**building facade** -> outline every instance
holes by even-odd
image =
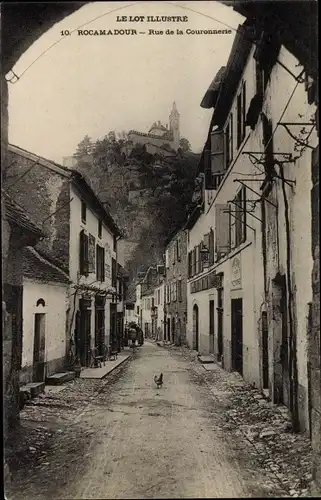
[[[185,230],[179,230],[167,243],[165,251],[165,265],[166,269],[165,292],[165,296],[164,300],[165,304],[165,339],[177,345],[182,345],[186,343],[187,302],[187,250],[188,232]]]
[[[155,317],[156,339],[157,341],[165,340],[165,327],[166,323],[165,310],[165,305],[164,301],[165,297],[165,276],[160,276],[159,284],[155,287],[154,294],[154,313]]]
[[[312,259],[309,251],[311,236],[310,178],[305,174],[311,161],[311,151],[317,144],[315,128],[315,105],[309,104],[303,68],[294,57],[279,43],[270,43],[264,36],[257,40],[254,30],[245,23],[238,30],[226,68],[217,75],[216,86],[210,88],[203,100],[204,107],[214,108],[209,134],[204,149],[199,171],[203,184],[202,196],[187,224],[189,232],[188,332],[189,343],[201,353],[213,353],[226,369],[239,371],[247,382],[268,390],[273,402],[286,404],[291,410],[294,426],[306,431],[309,427],[309,384],[307,350],[309,304],[312,299]]]
[[[69,276],[71,283],[69,288],[68,307],[66,318],[66,358],[74,360],[77,356],[84,367],[90,363],[90,349],[96,346],[102,352],[104,345],[111,343],[117,344],[117,239],[122,235],[112,218],[90,187],[79,173],[33,154],[15,146],[9,146],[9,161],[14,163],[10,172],[10,184],[14,185],[14,195],[24,209],[39,221],[49,237],[38,243],[36,250],[42,257],[47,258]],[[23,186],[16,180],[24,174]]]
[[[3,291],[2,314],[3,349],[4,416],[4,426],[5,440],[9,433],[19,422],[19,396],[20,382],[19,378],[22,362],[23,322],[23,254],[26,246],[35,246],[45,235],[41,227],[33,222],[26,214],[22,207],[15,202],[7,192],[3,192],[3,198],[6,214],[3,224],[7,226],[5,236],[2,240],[3,262],[2,273]]]
[[[70,281],[68,275],[47,260],[40,256],[34,248],[26,247],[23,252],[23,330],[22,359],[20,375],[20,382],[24,384],[30,382],[43,382],[47,376],[64,370],[66,353],[66,315],[68,308],[68,294]]]

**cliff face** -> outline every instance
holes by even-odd
[[[129,271],[132,279],[140,265],[152,265],[161,260],[164,252],[164,242],[168,234],[185,219],[186,207],[191,198],[198,156],[191,153],[185,154],[180,153],[170,158],[164,158],[148,153],[144,147],[139,146],[129,149],[115,140],[111,144],[106,140],[105,149],[100,146],[98,154],[93,147],[93,153],[82,158],[79,154],[76,167],[86,178],[89,183],[100,198],[106,204],[115,220],[124,233],[124,240],[119,242],[119,251],[125,266]]]

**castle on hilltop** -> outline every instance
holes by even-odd
[[[154,122],[147,134],[132,130],[128,134],[128,139],[134,144],[143,144],[156,147],[154,149],[163,148],[168,145],[177,152],[179,147],[180,135],[180,116],[177,110],[175,102],[174,102],[169,118],[169,125],[162,125],[160,121]]]

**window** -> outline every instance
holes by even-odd
[[[176,281],[172,283],[173,291],[173,301],[176,302],[177,300],[177,283]]]
[[[191,250],[188,254],[188,276],[189,278],[192,277],[192,254]]]
[[[230,208],[228,204],[217,204],[215,208],[215,238],[216,260],[217,260],[226,255],[230,250],[230,232],[229,228],[230,216]]]
[[[155,306],[155,302],[153,297],[151,300],[151,307],[154,308]]]
[[[175,249],[176,245],[174,244],[171,249],[172,255],[172,263],[174,266],[175,262]]]
[[[224,162],[224,132],[221,130],[216,130],[211,132],[211,150],[204,150],[204,161],[205,183],[205,189],[209,189],[212,190],[217,189],[219,185],[224,174],[225,165]]]
[[[117,250],[117,238],[115,234],[113,237],[113,251],[116,252]]]
[[[246,241],[246,190],[244,186],[234,199],[234,203],[230,210],[231,210],[230,221],[231,245],[233,248],[237,247],[241,244]]]
[[[246,127],[245,123],[246,121],[246,86],[244,81],[242,87],[242,88],[237,98],[237,148],[239,148],[245,137]]]
[[[196,248],[194,248],[193,253],[192,270],[192,275],[193,277],[196,273]]]
[[[215,264],[214,263],[214,232],[212,228],[210,229],[209,238],[209,265]]]
[[[182,281],[180,278],[177,283],[178,287],[178,292],[177,290],[178,297],[178,301],[181,302],[182,302]]]
[[[79,248],[80,252],[79,257],[79,266],[80,274],[84,276],[88,276],[89,272],[89,240],[88,235],[86,235],[84,230],[83,229],[80,233],[80,244]]]
[[[226,171],[228,169],[230,164],[233,159],[233,115],[231,114],[226,127],[224,137],[225,162],[225,167]]]
[[[96,262],[96,273],[97,281],[104,282],[105,280],[105,249],[97,244],[96,249],[96,257],[97,255]]]
[[[81,218],[82,222],[86,223],[86,216],[87,210],[86,203],[83,201],[81,201]]]
[[[100,219],[98,222],[98,238],[102,238],[102,222]]]
[[[158,293],[158,304],[161,304],[161,291],[159,288]]]

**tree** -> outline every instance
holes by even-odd
[[[82,141],[78,144],[76,152],[75,151],[74,157],[75,157],[79,159],[91,154],[93,152],[94,146],[91,139],[87,134]]]
[[[188,140],[188,139],[182,137],[179,142],[179,145],[182,150],[184,153],[187,152],[191,151],[191,146],[189,141]]]

